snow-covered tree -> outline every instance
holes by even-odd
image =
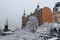
[[[37,32],[45,34],[49,34],[50,33],[50,29],[53,27],[52,23],[44,23],[44,24],[40,26],[37,30]]]
[[[36,17],[34,16],[30,16],[29,20],[26,25],[26,28],[24,28],[28,31],[36,32],[35,31],[37,30],[38,26],[38,21]]]

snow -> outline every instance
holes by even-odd
[[[52,24],[50,23],[44,23],[43,25],[39,26],[39,29],[38,27],[37,32],[47,34],[49,34],[50,30],[52,26]]]
[[[13,34],[13,32],[9,31],[7,32],[3,32],[1,33],[8,34]]]
[[[37,21],[36,17],[32,16],[28,19],[30,20],[27,22],[25,30],[28,31],[32,31],[32,30],[36,31],[38,27],[38,19]]]
[[[41,39],[40,34],[29,32],[25,31],[21,29],[19,30],[17,30],[13,33],[15,34],[3,36],[0,35],[0,40],[42,40],[44,38],[42,37]]]
[[[57,23],[53,23],[53,26],[56,27],[59,25]]]
[[[12,29],[14,29],[14,30],[13,34],[4,36],[0,35],[0,40],[43,40],[45,36],[46,37],[50,37],[50,36],[46,34],[49,34],[50,29],[54,27],[53,24],[54,23],[44,23],[44,24],[40,26],[36,25],[36,24],[33,25],[35,26],[32,26],[32,28],[36,26],[35,25],[37,26],[35,27],[38,27],[36,32],[34,33],[33,33],[29,31],[31,29],[28,29],[29,28],[31,24],[30,24],[29,23],[36,23],[34,22],[36,21],[38,25],[38,23],[36,20],[34,21],[32,22],[31,21],[33,18],[34,17],[31,18],[30,16],[30,22],[29,20],[28,24],[30,25],[27,25],[27,28],[26,27],[27,31],[25,30],[23,30],[17,27]],[[58,38],[56,37],[54,37],[48,40],[54,40]],[[5,32],[8,33],[12,33],[10,32]],[[58,26],[60,27],[59,24]],[[42,37],[41,38],[41,36],[42,36]],[[34,18],[34,19],[35,19],[35,18]]]
[[[47,40],[57,40],[59,38],[55,37],[53,38]]]
[[[18,30],[20,31],[15,31],[13,35],[1,36],[0,35],[0,40],[33,40],[35,37],[33,33],[26,32],[22,30]]]

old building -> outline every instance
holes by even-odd
[[[60,23],[60,2],[57,2],[54,8],[53,9],[53,14],[52,12],[53,18],[53,22]]]
[[[51,23],[53,19],[52,18],[52,13],[50,8],[46,7],[44,7],[42,11],[42,23],[46,23],[47,22]]]
[[[53,13],[53,22],[60,23],[60,11],[58,12]]]
[[[50,8],[47,7],[41,8],[40,9],[38,4],[37,7],[34,12],[35,13],[32,13],[29,15],[25,16],[25,15],[26,14],[24,10],[24,14],[22,17],[22,28],[26,27],[26,23],[29,21],[29,17],[31,16],[35,16],[37,18],[39,26],[44,23],[49,22],[49,23],[52,22],[52,13],[50,9]]]

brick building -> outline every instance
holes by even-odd
[[[48,23],[52,22],[53,18],[52,20],[52,13],[50,9],[51,8],[45,7],[44,7],[42,11],[42,23],[50,22]]]
[[[50,9],[50,8],[47,7],[41,8],[40,9],[38,4],[37,7],[34,12],[35,13],[31,13],[30,15],[25,16],[25,15],[26,14],[24,10],[24,14],[22,17],[22,28],[26,27],[27,22],[29,21],[29,17],[31,16],[35,16],[37,18],[39,25],[39,26],[44,23],[49,22],[49,23],[52,22],[52,13]]]

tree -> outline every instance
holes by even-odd
[[[27,21],[26,28],[25,29],[31,32],[36,32],[36,31],[38,27],[38,21],[36,17],[32,16],[30,16],[28,23]]]

